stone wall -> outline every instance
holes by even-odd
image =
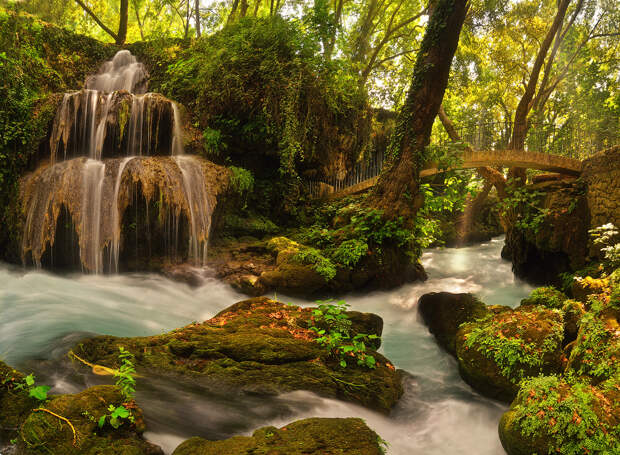
[[[582,178],[587,184],[587,193],[588,205],[590,213],[590,227],[593,228],[610,222],[617,226],[620,226],[620,146],[616,146],[605,151],[599,153],[584,161],[583,166]]]

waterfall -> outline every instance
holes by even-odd
[[[89,159],[84,163],[83,178],[82,228],[81,226],[82,235],[80,239],[80,248],[83,264],[92,267],[90,270],[95,273],[101,273],[103,270],[103,253],[101,247],[101,219],[103,188],[106,166],[103,162],[96,160]]]
[[[111,222],[112,230],[112,240],[109,269],[114,273],[118,273],[119,269],[120,240],[121,238],[121,221],[119,211],[119,203],[118,205],[119,194],[123,173],[127,164],[133,159],[133,157],[123,158],[118,167],[117,175],[114,187],[114,191],[112,199],[112,208],[111,212],[112,218]]]
[[[154,241],[162,243],[169,260],[177,257],[178,235],[187,236],[187,249],[181,256],[199,265],[205,265],[211,218],[215,202],[208,185],[204,159],[184,154],[184,135],[180,107],[158,93],[146,93],[148,77],[145,67],[127,50],[119,52],[94,75],[87,78],[84,89],[64,94],[58,109],[49,135],[50,161],[22,180],[21,199],[26,215],[22,243],[22,259],[39,267],[44,266],[45,252],[54,245],[60,215],[65,209],[76,232],[81,270],[93,273],[118,272],[124,247],[123,218],[128,207],[135,207],[132,216],[145,218],[130,223],[136,239],[147,242],[149,253]],[[143,247],[134,243],[136,251]]]

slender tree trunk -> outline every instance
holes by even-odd
[[[91,16],[94,21],[109,35],[117,41],[118,41],[118,35],[105,25],[95,14],[82,0],[75,0],[78,5],[81,6],[84,11]]]
[[[256,17],[261,3],[261,0],[256,0],[256,2],[254,6],[253,16]]]
[[[136,0],[133,0],[133,1],[132,5],[134,10],[137,22],[138,23],[141,40],[144,41],[144,33],[142,21],[140,17],[140,14],[138,5]]]
[[[367,200],[370,206],[384,211],[384,216],[389,219],[403,218],[406,226],[413,228],[417,211],[423,205],[423,198],[419,191],[419,173],[426,160],[426,148],[429,143],[433,123],[441,104],[448,80],[452,60],[458,44],[460,33],[468,8],[468,0],[437,0],[427,26],[420,50],[418,54],[410,87],[405,103],[399,113],[396,127],[390,147],[391,159],[387,167],[380,176],[378,183]]]
[[[248,1],[249,0],[241,0],[239,14],[239,18],[242,18],[246,17],[247,11],[249,6]]]
[[[528,128],[528,115],[532,107],[532,101],[536,93],[540,73],[544,65],[547,54],[556,34],[560,32],[567,10],[571,0],[560,0],[558,4],[558,10],[553,22],[542,43],[531,71],[529,80],[526,86],[525,92],[519,102],[515,112],[512,136],[510,143],[510,148],[514,150],[523,150]],[[525,170],[521,168],[511,169],[510,176],[516,179],[521,179],[521,183],[525,183]]]
[[[227,20],[227,24],[234,22],[234,20],[239,4],[239,0],[234,0],[230,13]]]
[[[196,32],[197,39],[201,37],[201,25],[200,6],[200,2],[199,0],[195,0],[194,13],[195,11]]]
[[[503,174],[496,169],[489,167],[483,167],[475,169],[481,178],[495,186],[499,198],[502,199],[506,197],[506,181]],[[462,140],[453,123],[446,113],[442,105],[441,104],[438,113],[443,126],[451,140],[455,142],[461,142]],[[465,151],[469,152],[473,151],[469,145],[465,145]]]
[[[116,42],[117,45],[122,45],[125,43],[127,35],[128,21],[129,4],[129,0],[120,0],[120,10],[119,25],[117,37]]]

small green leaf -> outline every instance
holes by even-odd
[[[104,426],[105,422],[107,416],[105,415],[104,415],[100,417],[98,421],[98,427],[101,428]]]
[[[41,401],[45,401],[47,398],[47,393],[50,389],[52,387],[48,386],[39,386],[32,388],[29,392],[29,396],[33,397],[38,400]]]

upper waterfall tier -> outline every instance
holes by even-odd
[[[116,54],[112,60],[105,63],[101,68],[98,74],[89,76],[86,81],[85,88],[108,93],[123,90],[136,94],[142,94],[146,93],[148,85],[148,74],[143,64],[139,63],[135,57],[127,50],[121,50]]]
[[[55,118],[50,136],[51,163],[81,156],[99,160],[105,158],[124,156],[138,156],[169,155],[180,152],[174,149],[182,145],[182,138],[175,139],[175,134],[181,135],[180,122],[174,103],[159,94],[151,93],[136,95],[123,91],[105,93],[92,90],[84,90],[65,94]]]

